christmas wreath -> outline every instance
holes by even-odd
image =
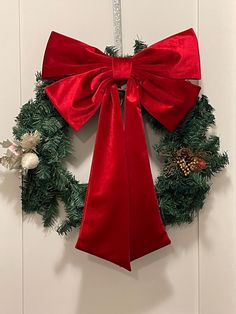
[[[22,208],[25,213],[37,213],[41,215],[44,227],[53,227],[57,224],[57,232],[62,235],[80,226],[82,217],[87,185],[79,182],[70,171],[66,169],[64,162],[73,152],[70,140],[71,133],[68,124],[54,107],[45,92],[45,87],[53,83],[53,80],[42,80],[41,73],[36,73],[36,98],[23,105],[19,114],[16,119],[16,125],[13,129],[15,140],[12,142],[8,140],[3,142],[2,146],[7,148],[7,153],[0,160],[3,165],[9,168],[18,168],[22,173]],[[187,223],[191,223],[199,211],[203,207],[206,196],[209,191],[212,177],[226,166],[228,162],[227,153],[219,153],[219,137],[215,135],[208,135],[208,129],[215,124],[214,110],[205,96],[201,96],[174,132],[170,132],[146,111],[142,108],[142,115],[157,133],[159,141],[154,147],[162,164],[160,175],[155,179],[155,186],[162,218],[165,225],[171,225]],[[134,46],[134,54],[147,47],[143,41],[136,40]],[[62,202],[66,215],[62,223],[58,226],[59,207]],[[105,50],[107,55],[117,57],[117,51],[115,47],[109,45]],[[125,90],[119,89],[120,102],[124,104]]]

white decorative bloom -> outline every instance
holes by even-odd
[[[37,167],[39,163],[39,159],[37,155],[34,153],[26,153],[24,154],[23,155],[21,161],[21,165],[23,169],[33,169]]]

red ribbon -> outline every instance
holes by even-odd
[[[197,40],[193,30],[189,29],[154,44],[129,58],[115,58],[108,56],[96,48],[76,40],[57,33],[52,32],[48,42],[44,58],[42,75],[43,79],[54,79],[59,80],[45,88],[47,94],[52,102],[63,117],[75,130],[79,130],[100,108],[97,136],[80,232],[76,248],[113,262],[129,270],[131,261],[171,243],[162,223],[150,168],[141,110],[141,103],[149,113],[163,124],[168,130],[173,131],[195,103],[199,93],[200,87],[190,83],[185,79],[200,79],[200,64]],[[118,86],[127,83],[123,119],[118,91]]]

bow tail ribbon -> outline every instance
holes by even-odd
[[[125,109],[125,128],[124,133],[126,144],[127,165],[129,180],[129,198],[130,204],[129,208],[130,214],[130,243],[131,261],[153,251],[169,244],[170,241],[163,225],[161,218],[153,182],[149,160],[148,151],[146,141],[140,102],[139,97],[139,85],[136,84],[135,80],[131,78],[127,83],[127,87]]]
[[[104,94],[100,110],[97,134],[88,187],[85,203],[83,217],[76,248],[105,259],[117,264],[125,268],[130,269],[129,245],[129,212],[127,211],[128,205],[128,192],[127,169],[125,149],[125,143],[120,106],[118,102],[111,99],[112,95],[108,89]]]
[[[110,91],[106,91],[102,101],[95,147],[91,170],[82,223],[76,248],[110,261],[131,271],[130,262],[135,259],[153,251],[170,243],[169,239],[162,223],[156,197],[151,174],[142,118],[138,89],[134,81],[129,80],[126,93],[124,123],[123,120],[117,86],[113,85]]]

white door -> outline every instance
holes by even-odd
[[[229,152],[230,166],[223,172],[214,178],[212,188],[198,221],[185,227],[168,229],[173,245],[134,262],[132,273],[121,270],[105,262],[74,249],[77,232],[73,232],[66,238],[59,237],[56,233],[43,230],[40,217],[22,217],[20,200],[19,179],[16,173],[0,170],[0,314],[7,314],[198,314],[236,314],[236,230],[235,191],[236,57],[236,0],[219,1],[189,0],[169,1],[147,0],[143,1],[122,0],[122,22],[124,53],[130,52],[133,42],[137,35],[150,44],[177,32],[193,27],[199,37],[202,67],[202,89],[216,110],[216,131],[221,138],[221,147]],[[42,59],[49,33],[53,30],[81,40],[102,49],[113,42],[112,0],[95,1],[91,0],[52,0],[48,1],[14,0],[0,2],[0,87],[1,129],[0,140],[11,138],[11,129],[21,104],[33,97],[34,73],[41,69]],[[96,130],[96,118],[72,138],[76,151],[75,162],[69,166],[79,180],[86,182],[88,178]],[[152,157],[152,169],[156,175],[157,169]]]

